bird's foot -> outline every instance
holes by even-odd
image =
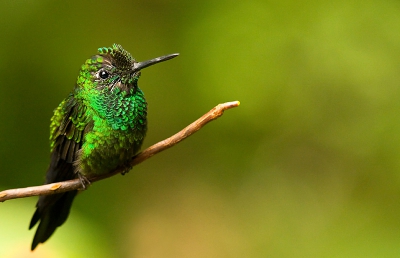
[[[121,175],[125,175],[127,173],[131,170],[133,166],[128,163],[126,165],[125,163],[122,167],[123,171],[122,169]]]
[[[78,172],[77,175],[78,173],[78,177],[82,185],[83,190],[86,190],[91,183],[85,176]]]

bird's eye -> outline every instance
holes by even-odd
[[[103,70],[99,72],[99,77],[102,79],[107,79],[109,77],[109,73],[107,71]]]

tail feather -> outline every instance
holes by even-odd
[[[43,243],[53,234],[57,227],[61,226],[66,220],[69,214],[72,204],[73,200],[77,193],[77,190],[68,192],[54,195],[45,196],[41,196],[37,205],[37,208],[31,220],[29,228],[30,229],[33,227],[40,221],[39,225],[37,229],[32,243],[31,250],[34,250],[39,243]]]

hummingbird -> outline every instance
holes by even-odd
[[[50,163],[46,175],[45,184],[80,178],[84,185],[88,182],[87,177],[107,173],[118,167],[123,166],[139,152],[147,130],[147,104],[143,92],[138,86],[138,82],[142,69],[173,58],[179,55],[178,53],[159,57],[143,62],[137,62],[130,53],[116,43],[111,47],[99,48],[97,54],[86,60],[80,70],[74,89],[59,105],[54,111],[50,125]],[[55,230],[65,222],[69,214],[72,203],[78,191],[73,191],[40,197],[36,205],[36,210],[30,222],[29,230],[39,222],[31,247],[31,251],[35,249],[39,243],[43,243],[53,234]]]

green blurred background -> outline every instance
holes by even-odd
[[[242,104],[175,147],[157,155],[136,167],[127,176],[117,176],[94,184],[76,199],[68,220],[45,245],[30,253],[29,248],[34,232],[27,229],[37,198],[13,200],[0,204],[0,257],[400,257],[400,2],[387,0],[341,1],[270,1],[266,0],[232,1],[44,1],[2,0],[0,8],[0,190],[42,184],[49,159],[49,121],[52,111],[73,88],[81,64],[101,47],[119,43],[139,61],[180,51],[178,58],[144,70],[139,83],[149,102],[149,130],[144,147],[170,136],[222,101],[239,100]]]

